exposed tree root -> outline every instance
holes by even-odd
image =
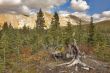
[[[70,67],[74,66],[75,67],[75,71],[78,71],[78,68],[82,68],[82,69],[90,71],[88,70],[93,69],[95,69],[91,67],[81,61],[81,58],[80,51],[76,43],[76,40],[74,40],[74,44],[73,42],[70,46],[69,44],[70,47],[68,48],[71,48],[75,56],[74,57],[70,62],[65,63],[57,65],[58,66],[63,66]]]
[[[78,58],[79,59],[73,59],[69,62],[57,65],[58,66],[63,66],[70,67],[74,66],[75,67],[75,71],[78,71],[79,65],[81,69],[82,68],[89,71],[91,69],[95,69],[91,67],[84,63]]]

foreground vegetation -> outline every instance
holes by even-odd
[[[75,26],[69,22],[67,22],[68,27],[60,27],[59,18],[58,14],[56,12],[54,15],[52,19],[50,29],[43,29],[46,28],[45,24],[45,20],[44,20],[42,11],[40,10],[37,17],[36,25],[37,27],[33,29],[29,29],[29,28],[24,26],[23,29],[13,29],[13,27],[12,26],[7,24],[8,23],[4,23],[3,29],[0,32],[0,73],[1,73],[5,70],[6,73],[33,73],[37,72],[35,68],[36,68],[36,64],[40,65],[41,64],[45,64],[40,60],[42,59],[46,61],[48,61],[48,54],[50,54],[46,51],[50,51],[47,49],[51,48],[57,50],[63,51],[66,45],[66,43],[71,43],[75,37],[75,39],[76,39],[82,51],[83,51],[87,54],[91,54],[95,56],[98,59],[103,61],[110,62],[110,28],[109,21],[107,21],[107,23],[103,22],[98,24],[93,24],[92,18],[90,25],[81,25],[81,21],[79,19],[79,25]],[[23,69],[24,65],[26,67],[24,71]],[[73,38],[73,34],[75,33],[75,35]],[[35,57],[36,56],[38,57]]]

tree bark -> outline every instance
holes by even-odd
[[[69,47],[74,54],[74,55],[73,59],[69,62],[58,65],[56,66],[62,66],[66,65],[66,67],[70,67],[75,66],[75,71],[78,71],[79,65],[82,66],[79,68],[82,68],[86,70],[90,70],[92,67],[89,66],[82,62],[81,59],[82,55],[81,57],[81,53],[75,39],[74,38],[74,42],[70,44],[69,43]]]

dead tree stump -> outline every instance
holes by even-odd
[[[82,69],[89,70],[92,68],[92,69],[94,69],[81,61],[81,56],[82,58],[80,50],[77,44],[75,39],[74,38],[74,42],[70,44],[68,44],[68,48],[72,50],[71,51],[74,55],[73,59],[69,62],[58,65],[56,66],[64,66],[65,64],[66,67],[70,67],[74,66],[75,67],[75,71],[78,71],[78,68],[84,68]],[[79,66],[80,66],[81,67],[79,67]]]

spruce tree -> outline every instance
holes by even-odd
[[[36,27],[39,29],[44,29],[45,25],[44,15],[41,9],[40,9],[38,13],[37,14]]]
[[[0,44],[1,44],[0,48],[2,48],[3,49],[3,61],[5,61],[3,62],[4,63],[4,69],[3,72],[5,73],[6,70],[6,49],[8,49],[9,46],[8,44],[9,37],[8,37],[8,28],[9,28],[7,22],[4,23],[3,27],[2,27],[2,32],[3,33],[1,38],[0,41],[1,41]],[[1,42],[3,42],[1,43]]]
[[[4,22],[3,29],[3,30],[7,30],[9,27],[7,22]]]
[[[80,18],[79,23],[78,27],[79,25],[78,30],[78,40],[80,44],[81,42],[81,38],[83,30],[82,29],[82,22]]]
[[[57,12],[55,12],[51,22],[51,28],[54,29],[58,29],[60,25],[59,18],[59,16]]]
[[[69,38],[71,38],[73,33],[72,30],[72,24],[69,22],[67,22],[66,33]]]
[[[52,40],[53,44],[53,45],[57,45],[57,47],[60,40],[60,33],[61,35],[60,31],[60,27],[59,16],[57,12],[55,12],[52,19],[50,28],[50,32],[53,42]]]
[[[44,41],[43,38],[45,35],[44,36],[45,32],[44,27],[46,27],[45,23],[44,14],[41,8],[37,14],[36,27],[37,31],[35,32],[37,32],[36,39],[37,37],[36,45],[37,43],[37,48],[39,48],[39,49],[43,47],[42,43],[43,44]],[[42,44],[40,44],[41,42]]]
[[[64,42],[66,43],[70,43],[72,40],[72,36],[73,38],[72,34],[73,34],[72,28],[72,24],[69,22],[67,22],[67,27],[65,29],[65,37],[66,35]]]
[[[94,42],[94,26],[93,21],[93,17],[91,17],[91,21],[89,27],[88,40],[88,44],[92,46],[93,46]]]
[[[29,33],[29,27],[26,27],[26,25],[24,25],[22,31],[23,34],[25,34]]]
[[[2,34],[1,29],[0,31],[0,40],[2,36]]]
[[[11,30],[13,29],[13,25],[12,27],[11,22],[8,27],[9,27],[10,31]]]

